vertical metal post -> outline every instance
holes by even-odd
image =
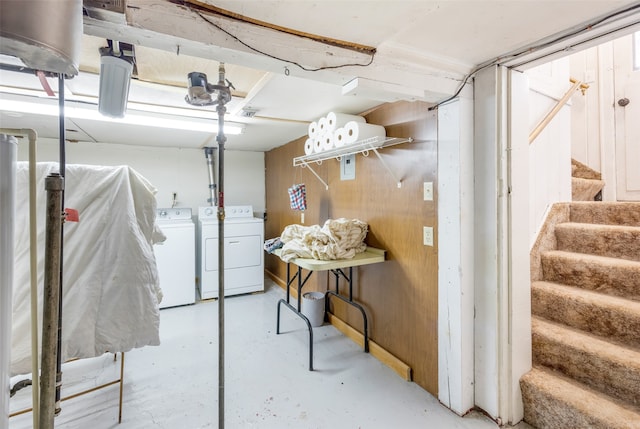
[[[42,345],[40,388],[40,416],[39,429],[50,429],[54,427],[55,408],[56,372],[58,337],[58,326],[60,291],[60,275],[61,255],[60,250],[62,226],[62,194],[64,187],[64,178],[60,175],[55,173],[48,176],[45,180],[45,188],[47,193],[46,212],[45,259],[43,314]]]
[[[59,271],[58,324],[57,329],[58,331],[56,361],[56,371],[55,414],[58,415],[61,411],[61,396],[62,374],[62,329],[63,307],[63,269],[64,247],[64,224],[62,223],[60,229],[60,258]],[[59,173],[64,181],[66,170],[66,152],[65,148],[66,136],[65,117],[64,108],[65,98],[64,85],[65,77],[61,72],[58,76],[58,84],[59,126]],[[64,196],[64,186],[61,192],[61,213],[64,208],[65,194]]]
[[[218,402],[218,429],[224,429],[224,380],[225,382],[224,373],[225,364],[224,355],[224,345],[225,341],[224,330],[224,220],[225,216],[224,203],[224,145],[226,141],[226,137],[224,134],[224,116],[226,112],[225,104],[226,100],[222,91],[218,91],[218,98],[217,109],[218,117],[218,133],[216,138],[218,145],[218,241],[218,303],[219,313],[218,317],[219,347],[218,374],[219,379]],[[219,67],[219,86],[225,86],[225,72],[224,65],[222,62]]]

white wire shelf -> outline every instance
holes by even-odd
[[[362,140],[352,144],[328,150],[301,156],[293,158],[293,167],[301,166],[308,169],[324,184],[326,189],[329,189],[328,184],[315,172],[310,164],[315,163],[319,165],[324,161],[330,159],[335,159],[339,161],[344,156],[361,153],[366,157],[370,151],[374,152],[392,177],[396,180],[399,189],[401,186],[401,180],[397,179],[391,170],[378,153],[378,149],[384,148],[408,142],[412,142],[413,138],[377,137]]]
[[[366,152],[371,150],[384,148],[399,144],[413,141],[413,138],[376,137],[359,141],[355,143],[341,147],[297,157],[293,158],[293,166],[305,166],[310,163],[314,162],[319,164],[323,161],[329,159],[339,159],[344,156]]]

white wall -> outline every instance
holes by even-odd
[[[177,192],[177,207],[191,207],[195,216],[198,212],[198,207],[209,205],[208,173],[204,151],[199,149],[157,148],[144,146],[92,143],[66,143],[66,164],[114,165],[128,165],[141,174],[158,189],[156,196],[158,207],[171,207],[172,192]],[[255,215],[261,217],[265,209],[265,169],[263,152],[254,152],[225,150],[225,205],[252,204]],[[58,141],[42,139],[38,141],[37,161],[58,161],[59,157]],[[19,144],[18,160],[27,160],[27,144]]]
[[[560,111],[539,136],[530,144],[529,163],[530,212],[529,219],[530,245],[532,245],[544,219],[545,214],[553,203],[571,201],[571,107],[569,102]],[[529,108],[529,131],[532,131],[570,87],[569,58],[564,58],[553,62],[530,69],[526,73],[530,83]]]
[[[492,67],[479,72],[474,79],[475,98],[474,103],[474,213],[474,268],[474,404],[501,423],[516,423],[524,417],[519,380],[531,367],[530,291],[528,214],[529,209],[528,81],[522,74],[502,67]]]
[[[502,260],[501,250],[499,246],[505,225],[501,224],[499,220],[501,187],[504,182],[503,163],[502,132],[499,121],[499,109],[504,103],[504,94],[499,84],[504,76],[496,67],[478,73],[474,79],[475,101],[474,134],[475,233],[474,240],[475,270],[474,275],[475,287],[474,308],[475,314],[474,337],[474,376],[475,404],[495,419],[500,417],[499,375],[499,339],[498,335],[499,323],[499,287],[502,283],[500,268]]]
[[[438,399],[457,414],[464,414],[474,406],[474,361],[473,340],[474,318],[474,193],[473,184],[474,174],[473,151],[473,100],[461,98],[438,108],[438,292]]]

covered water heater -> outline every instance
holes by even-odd
[[[20,58],[24,64],[32,69],[64,74],[70,76],[77,76],[79,69],[79,62],[83,30],[83,19],[82,0],[0,0],[0,53]]]

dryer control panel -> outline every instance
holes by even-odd
[[[240,205],[238,206],[225,206],[225,218],[253,218],[253,209],[251,205]]]

